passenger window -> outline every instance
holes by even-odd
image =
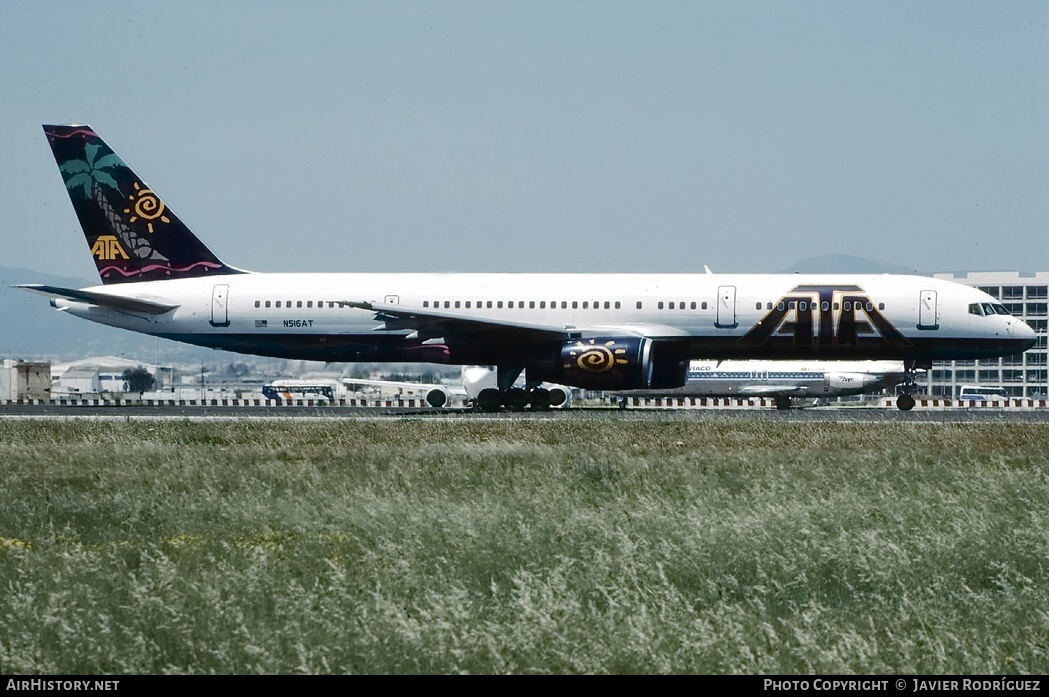
[[[885,303],[881,302],[883,303],[879,303],[879,310],[885,311]]]
[[[578,301],[572,301],[572,309],[578,309]]]
[[[701,309],[706,310],[708,307],[708,303],[705,301],[704,300],[701,304]]]
[[[500,309],[503,307],[503,301],[498,301],[497,304],[497,308]]]
[[[620,301],[616,301],[614,305],[615,309],[621,309],[621,306]]]
[[[258,308],[260,307],[261,303],[259,300],[256,300],[254,304],[255,307]]]
[[[657,305],[657,308],[660,309],[664,309],[664,303],[663,301],[659,301]]]
[[[313,306],[313,301],[307,301],[307,306],[308,308],[312,308]]]
[[[588,301],[583,301],[583,309],[588,309]]]
[[[756,310],[760,310],[761,308],[761,304],[760,302],[756,302]]]
[[[540,301],[540,309],[545,309],[546,307],[546,301]]]
[[[460,307],[460,301],[455,301],[454,303],[454,307],[457,309],[461,308]]]
[[[825,312],[829,310],[829,304],[827,301],[823,301],[821,305],[821,311]]]
[[[868,301],[865,305],[865,310],[868,312],[872,312],[874,308],[873,307],[873,303],[869,302]]]
[[[535,301],[529,301],[529,309],[534,309],[535,307]]]
[[[450,301],[444,301],[444,308],[446,308],[446,309],[450,308]]]
[[[471,301],[465,301],[465,306],[467,309],[471,308]]]
[[[604,309],[608,309],[610,308],[610,304],[609,301],[605,301],[604,304]]]
[[[302,301],[296,301],[296,306],[297,308],[301,308],[302,306]]]
[[[847,301],[843,303],[843,311],[847,312],[852,310],[851,301]]]
[[[276,301],[275,306],[276,308],[280,308],[282,305],[282,301]]]
[[[643,306],[641,301],[637,301],[636,304],[636,309],[640,310]]]

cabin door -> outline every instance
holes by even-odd
[[[933,330],[938,329],[937,316],[937,291],[925,290],[920,292],[918,329],[929,330]]]
[[[228,315],[228,284],[218,284],[213,287],[212,308],[210,324],[215,327],[228,327],[230,323]]]
[[[716,326],[719,328],[733,328],[737,326],[736,315],[736,286],[720,286],[718,292]]]

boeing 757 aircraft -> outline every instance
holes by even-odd
[[[625,407],[627,397],[773,397],[777,409],[789,409],[792,398],[834,397],[878,392],[907,382],[914,377],[906,369],[904,363],[896,361],[692,361],[689,368],[687,384],[680,388],[659,391],[635,390],[616,393],[621,398],[620,407]]]
[[[968,286],[928,277],[896,275],[413,273],[254,273],[220,261],[88,125],[43,126],[101,279],[101,285],[78,289],[40,285],[22,286],[49,296],[55,309],[104,324],[197,345],[266,356],[333,362],[369,361],[496,365],[500,398],[510,399],[513,384],[523,372],[530,387],[543,382],[600,390],[661,389],[684,386],[690,359],[742,359],[901,360],[912,370],[936,360],[975,359],[1021,353],[1035,343],[1035,333],[990,296]]]

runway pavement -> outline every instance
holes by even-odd
[[[990,408],[913,410],[906,413],[894,408],[864,407],[810,407],[779,411],[769,408],[711,409],[629,409],[580,407],[564,410],[482,413],[464,409],[442,409],[410,407],[267,406],[263,407],[224,406],[82,405],[73,406],[48,403],[25,404],[0,404],[0,418],[91,419],[257,419],[365,419],[491,420],[554,419],[585,422],[599,420],[650,421],[761,420],[799,422],[963,423],[968,422],[1049,423],[1049,409],[1000,409]]]

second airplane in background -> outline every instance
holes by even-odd
[[[911,376],[902,362],[886,361],[691,361],[685,386],[668,390],[634,390],[615,393],[621,398],[620,406],[625,407],[629,397],[650,398],[701,397],[773,397],[777,409],[789,409],[794,398],[833,397],[875,393],[901,385],[907,385],[909,391]],[[909,402],[905,399],[897,405],[902,409],[909,408]]]

